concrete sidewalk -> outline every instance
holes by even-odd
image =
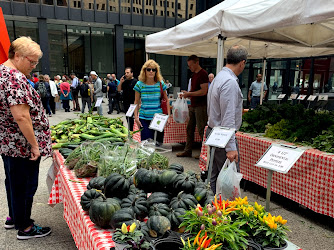
[[[0,249],[29,250],[27,249],[58,250],[67,250],[76,249],[71,233],[63,217],[63,205],[59,204],[53,207],[47,205],[49,195],[46,183],[46,178],[47,172],[52,163],[52,158],[44,159],[41,160],[39,180],[39,186],[34,201],[32,215],[35,222],[43,226],[50,226],[53,230],[50,236],[38,239],[32,239],[24,241],[20,241],[16,239],[17,230],[7,230],[2,227],[0,230]],[[334,250],[334,219],[324,216],[320,216],[291,202],[278,196],[273,195],[274,202],[271,202],[271,213],[275,215],[282,215],[283,218],[288,220],[287,224],[292,231],[288,235],[289,240],[300,247],[304,250]],[[186,170],[191,170],[199,172],[198,161],[192,158],[177,158],[174,151],[165,155],[170,159],[170,163],[178,163],[183,164]],[[246,186],[252,191],[242,191],[242,195],[247,195],[250,201],[257,201],[263,205],[265,204],[265,190],[258,186],[250,184]],[[1,160],[0,167],[0,177],[1,187],[0,198],[3,202],[0,204],[0,208],[3,224],[8,213],[5,188],[4,183],[5,176],[4,174],[3,163]],[[78,116],[73,112],[65,113],[62,109],[50,118],[50,125],[56,124],[67,118],[75,118]],[[111,115],[107,115],[107,99],[103,105],[104,111],[104,115],[110,117],[118,117],[122,115],[124,120],[124,113]],[[194,154],[199,153],[198,149]]]

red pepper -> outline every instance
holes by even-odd
[[[127,226],[127,230],[129,233],[130,229],[130,225]]]
[[[209,239],[205,242],[204,249],[207,248],[209,247],[207,246],[209,246],[212,239]]]

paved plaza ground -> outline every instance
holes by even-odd
[[[63,217],[63,205],[59,204],[53,207],[47,206],[48,196],[48,189],[46,183],[46,178],[47,172],[52,162],[52,158],[44,159],[41,160],[39,180],[39,186],[34,200],[32,218],[40,225],[52,227],[53,231],[51,235],[40,239],[32,239],[24,241],[20,241],[16,239],[17,230],[7,230],[2,227],[0,231],[0,249],[21,250],[37,249],[46,250],[67,250],[76,249],[75,244],[70,231]],[[305,250],[334,250],[334,219],[324,216],[319,215],[294,203],[277,195],[273,195],[271,205],[271,213],[275,215],[282,215],[283,218],[288,220],[287,224],[291,230],[288,235],[289,240]],[[257,201],[264,205],[265,203],[265,189],[249,182],[246,186],[247,191],[242,190],[242,195],[247,195],[250,201]],[[171,163],[177,162],[184,165],[185,169],[199,172],[198,161],[193,158],[176,158],[175,152],[171,152],[167,153]],[[0,192],[0,210],[3,221],[4,222],[8,212],[4,182],[4,174],[3,163],[1,160],[0,167],[0,179],[2,192]],[[67,118],[74,118],[77,116],[74,112],[66,113],[61,109],[57,114],[50,118],[51,125],[55,124]],[[107,103],[104,103],[104,115],[111,117],[117,117],[116,112],[112,115],[107,115]],[[200,152],[197,148],[195,154]],[[124,113],[120,113],[124,117]]]

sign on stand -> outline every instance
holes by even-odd
[[[297,99],[298,94],[291,94],[290,97],[290,99],[294,100]]]
[[[285,98],[286,94],[279,94],[277,98],[279,101],[279,105],[281,101],[281,100]]]
[[[271,184],[273,171],[274,171],[286,174],[305,151],[294,146],[286,145],[282,145],[272,144],[266,151],[263,155],[255,165],[256,166],[268,169],[267,189],[266,206],[266,210],[269,211],[270,207]]]
[[[307,101],[314,101],[315,100],[317,96],[315,95],[310,95],[307,99]]]
[[[214,156],[215,152],[215,148],[225,148],[227,144],[231,138],[235,133],[235,129],[228,128],[224,127],[214,127],[210,133],[206,140],[205,145],[212,147],[212,148],[211,152],[209,149],[210,154],[209,167],[208,172],[208,176],[206,182],[207,183],[210,181],[211,177],[211,173],[213,165]]]
[[[235,132],[235,129],[231,129],[223,127],[214,127],[206,140],[205,145],[212,146],[212,147],[225,148],[228,142],[232,136]]]
[[[318,101],[328,101],[328,95],[319,95],[318,97]]]
[[[97,100],[95,104],[95,107],[100,107],[102,103],[103,99],[103,97],[99,97],[98,99],[97,97]]]
[[[307,95],[299,95],[297,99],[297,100],[301,100],[299,101],[304,100],[305,100],[305,99]]]
[[[126,114],[126,117],[132,117],[137,106],[137,104],[131,104]]]
[[[156,131],[163,132],[164,128],[166,125],[169,116],[164,114],[160,114],[156,113],[153,118],[149,126],[149,128],[154,130]]]

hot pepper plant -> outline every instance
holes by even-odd
[[[184,220],[179,227],[185,227],[187,232],[197,235],[193,244],[188,243],[184,243],[184,249],[210,249],[210,244],[217,246],[219,244],[230,249],[246,249],[248,241],[245,237],[251,237],[264,246],[279,247],[285,242],[288,229],[285,225],[287,221],[280,216],[275,217],[265,211],[264,207],[257,203],[251,204],[248,202],[247,197],[241,198],[237,198],[233,201],[224,201],[219,196],[218,200],[216,196],[214,202],[204,207],[198,206],[190,210],[183,216]],[[198,239],[201,239],[202,241],[197,248],[189,248],[189,244],[193,247],[199,242]]]

